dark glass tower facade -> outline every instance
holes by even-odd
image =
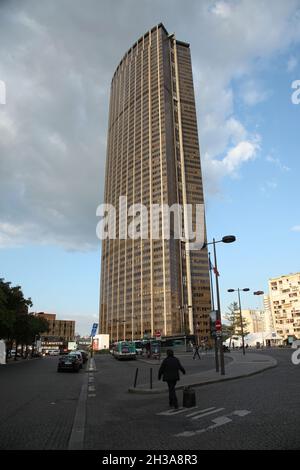
[[[200,339],[209,336],[210,288],[207,250],[189,251],[185,242],[172,238],[168,240],[151,238],[150,228],[148,239],[123,239],[118,236],[122,223],[119,219],[119,196],[127,196],[127,206],[140,203],[147,207],[150,219],[153,204],[172,206],[174,204],[204,204],[191,58],[189,44],[176,40],[175,35],[169,35],[164,26],[160,23],[141,37],[124,56],[114,74],[111,85],[105,185],[105,202],[113,205],[116,209],[116,228],[117,238],[102,240],[102,251],[100,307],[100,332],[111,334],[111,339],[138,339],[147,334],[153,336],[158,329],[164,337],[184,333],[196,333]]]

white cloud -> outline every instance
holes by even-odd
[[[291,229],[291,231],[300,232],[300,225],[295,225],[297,226],[293,226]]]
[[[219,183],[221,179],[227,176],[233,178],[237,177],[241,166],[245,163],[255,159],[260,149],[259,138],[256,136],[249,140],[245,140],[238,143],[234,146],[230,148],[222,159],[212,158],[208,153],[204,154],[203,163],[203,171],[207,185],[206,190],[210,193],[218,192]]]
[[[241,91],[241,96],[244,102],[249,106],[255,106],[255,105],[265,101],[269,98],[271,94],[271,90],[264,90],[261,84],[254,80],[250,80],[243,84]]]
[[[46,243],[57,244],[68,249],[93,249],[98,243],[95,233],[96,219],[95,210],[102,198],[103,192],[110,82],[117,65],[128,48],[150,27],[162,21],[180,39],[190,42],[194,72],[201,150],[205,175],[205,187],[211,192],[217,192],[222,178],[236,176],[244,164],[254,159],[260,148],[252,132],[236,115],[233,79],[240,86],[241,80],[254,81],[257,61],[265,61],[279,52],[286,52],[289,46],[300,40],[298,8],[299,0],[273,0],[271,9],[266,1],[235,0],[231,1],[189,0],[189,8],[180,0],[127,1],[91,0],[87,9],[80,0],[63,0],[48,2],[25,1],[20,9],[18,0],[9,2],[0,2],[0,77],[7,85],[7,104],[0,109],[0,222],[1,246],[23,243]]]
[[[254,159],[257,153],[259,146],[257,142],[243,141],[238,143],[235,147],[230,149],[225,157],[222,162],[226,169],[227,174],[231,175],[235,175],[238,168],[244,163]]]
[[[230,17],[232,10],[231,6],[228,2],[222,1],[217,1],[211,10],[213,14],[222,18],[226,18]]]

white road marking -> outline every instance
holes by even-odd
[[[186,431],[175,435],[175,437],[191,437],[195,435],[196,433],[193,431]]]
[[[96,397],[96,394],[90,393],[92,394],[88,394],[88,397]]]
[[[213,424],[205,428],[193,431],[185,431],[181,433],[176,434],[175,437],[190,437],[194,436],[198,434],[204,433],[208,431],[222,426],[231,422],[234,420],[225,415],[218,417],[214,419],[212,419]],[[229,416],[236,416],[243,417],[251,413],[251,411],[247,410],[236,410],[229,414]],[[206,416],[213,413],[214,412],[207,412],[209,413],[204,413],[201,415],[196,416],[192,418],[192,420],[197,419],[203,416]],[[213,411],[217,412],[224,409],[225,408],[220,408]],[[192,415],[194,414],[193,412]]]
[[[189,408],[179,408],[178,410],[174,411],[174,409],[170,409],[166,411],[158,413],[156,414],[158,415],[162,415],[169,416],[176,415],[181,413],[186,412],[193,409],[197,409],[199,407],[193,407]]]
[[[236,415],[242,417],[243,417],[251,413],[251,411],[247,410],[237,410],[235,411],[231,414]]]
[[[215,409],[215,407],[209,407],[211,408],[202,409],[204,410],[199,410],[195,412],[191,413],[185,416],[187,417],[191,417],[197,415],[199,413],[204,413]]]
[[[215,423],[215,424],[208,427],[206,430],[213,429],[217,427],[219,427],[232,421],[233,420],[225,416],[220,416],[222,417],[218,417],[215,419],[211,421]]]
[[[88,388],[88,392],[94,392],[95,390],[95,386],[93,385],[89,385]]]
[[[195,416],[190,419],[195,420],[196,420],[201,418],[212,414],[217,413],[224,410],[226,408],[218,408],[220,409],[216,409],[212,411],[211,411]]]

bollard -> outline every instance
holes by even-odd
[[[184,387],[183,392],[183,407],[189,408],[194,407],[195,407],[196,403],[196,401],[195,390],[192,389],[188,387]]]
[[[150,389],[152,389],[152,368],[150,368]]]
[[[136,388],[138,373],[138,369],[137,367],[135,374],[134,384],[134,388]]]

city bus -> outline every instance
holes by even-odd
[[[119,360],[124,359],[136,359],[136,348],[134,343],[129,341],[119,341],[115,343],[114,344],[112,350],[112,354],[115,358]]]

